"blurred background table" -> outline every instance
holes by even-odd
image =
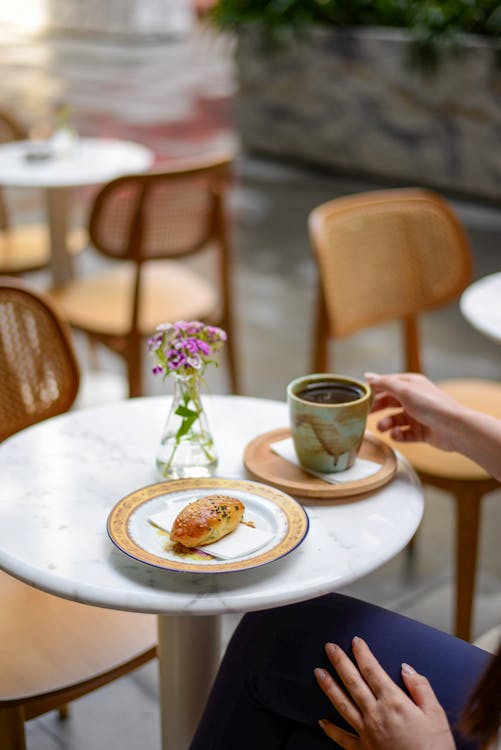
[[[68,218],[68,192],[70,188],[102,184],[119,176],[146,171],[151,167],[154,158],[152,150],[145,146],[131,141],[100,138],[78,138],[71,150],[60,156],[53,155],[37,161],[26,157],[33,152],[34,144],[29,141],[16,141],[0,145],[0,184],[7,187],[26,188],[40,188],[45,189],[51,249],[51,267],[53,282],[56,287],[72,278],[72,262],[67,250]]]
[[[486,336],[495,341],[501,343],[501,272],[497,272],[479,279],[469,286],[463,293],[460,299],[460,308],[462,313],[471,325]]]
[[[390,560],[408,543],[422,519],[423,491],[412,469],[400,461],[396,476],[381,489],[342,501],[306,501],[310,525],[305,541],[290,554],[270,564],[246,571],[199,575],[166,571],[135,561],[114,547],[106,533],[107,515],[120,499],[137,489],[158,481],[154,464],[162,427],[171,402],[168,396],[132,399],[63,415],[20,432],[3,443],[0,449],[0,469],[4,502],[0,510],[0,568],[29,584],[62,597],[110,608],[158,614],[160,673],[160,704],[164,750],[185,750],[207,697],[220,656],[220,615],[275,607],[320,596],[360,578]],[[259,434],[288,424],[287,404],[272,400],[227,396],[206,397],[207,414],[219,455],[217,477],[247,479],[242,460],[245,445]]]

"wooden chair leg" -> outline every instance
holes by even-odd
[[[59,719],[63,720],[67,719],[69,715],[69,708],[68,704],[62,704],[58,709]]]
[[[127,344],[127,348],[124,354],[128,373],[129,393],[130,398],[142,396],[143,392],[142,361],[142,344],[140,339],[132,340]]]
[[[90,368],[94,371],[99,370],[98,355],[98,342],[91,336],[87,336],[87,347],[88,357]]]
[[[229,373],[229,378],[231,391],[234,395],[238,395],[240,392],[240,386],[238,374],[236,350],[234,342],[231,336],[228,336],[228,341],[226,342]]]
[[[328,347],[329,343],[327,314],[326,312],[324,298],[319,284],[317,295],[315,319],[314,340],[313,347],[312,368],[312,372],[320,373],[329,371],[329,364]]]
[[[24,727],[24,712],[22,706],[17,706],[10,708],[0,708],[0,746],[1,750],[26,750],[25,734]]]
[[[480,513],[482,496],[474,483],[470,484],[465,482],[458,486],[454,494],[456,502],[456,575],[455,628],[455,635],[470,642],[472,635],[473,610],[478,549]]]

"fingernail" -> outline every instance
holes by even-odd
[[[413,667],[406,663],[402,663],[401,668],[402,672],[409,675],[416,674],[416,670]]]
[[[335,645],[332,643],[328,642],[325,646],[325,649],[328,655],[332,655],[335,653],[336,649]]]
[[[320,719],[318,722],[321,728],[324,729],[327,723],[325,719]]]
[[[365,374],[365,378],[368,379],[372,379],[377,378],[380,376],[376,373],[370,372],[366,372]]]
[[[352,639],[352,645],[357,645],[362,642],[362,639],[360,637],[356,636]]]
[[[315,676],[319,679],[322,680],[326,679],[327,675],[327,671],[321,668],[315,668],[314,671]]]

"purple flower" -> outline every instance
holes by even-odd
[[[198,349],[202,354],[207,356],[211,354],[211,347],[207,342],[202,340],[203,339],[191,339],[192,343],[195,345],[195,349]]]
[[[204,327],[204,324],[199,321],[192,321],[188,323],[187,322],[185,329],[186,333],[190,335],[193,335],[198,333],[202,331]]]
[[[196,355],[198,352],[197,340],[192,338],[189,338],[184,340],[184,347],[187,352],[191,355]]]
[[[226,333],[221,328],[213,326],[207,326],[205,329],[205,333],[208,341],[226,341],[227,337]]]
[[[156,334],[148,340],[148,345],[150,353],[151,352],[155,352],[160,348],[162,344],[163,338],[162,334]]]
[[[196,321],[187,321],[181,320],[174,323],[174,328],[179,331],[188,335],[192,335],[197,333],[201,331],[204,327],[203,323]]]
[[[176,337],[174,339],[170,340],[169,345],[169,347],[173,348],[179,351],[183,349],[185,347],[186,339],[182,338]]]
[[[214,362],[212,356],[221,349],[227,337],[225,331],[215,326],[207,326],[199,321],[187,321],[181,320],[174,323],[164,323],[157,326],[156,332],[148,341],[149,350],[158,362],[152,369],[155,376],[162,373],[165,377],[171,373],[180,371],[186,376],[203,373],[207,365]]]
[[[202,365],[202,361],[201,357],[197,354],[191,354],[187,359],[187,363],[186,361],[187,366],[193,367],[194,369],[198,370],[200,369]]]
[[[188,361],[186,355],[182,352],[178,351],[175,349],[170,349],[167,355],[168,364],[171,369],[176,370],[185,365]]]

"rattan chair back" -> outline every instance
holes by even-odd
[[[0,276],[0,441],[22,429],[42,420],[67,411],[73,403],[79,388],[79,368],[69,336],[69,331],[46,296],[33,290],[20,280]]]
[[[221,207],[220,198],[230,175],[231,157],[224,155],[207,158],[207,162],[193,166],[187,163],[166,171],[120,177],[105,185],[96,197],[90,219],[89,230],[91,241],[95,248],[110,257],[131,260],[140,263],[146,260],[178,257],[195,252],[209,243],[221,229],[220,213]]]
[[[418,189],[383,190],[335,199],[314,209],[309,218],[310,237],[318,264],[325,316],[330,337],[343,337],[370,326],[397,319],[405,319],[441,306],[456,299],[471,279],[472,261],[466,234],[446,201],[429,191]]]

